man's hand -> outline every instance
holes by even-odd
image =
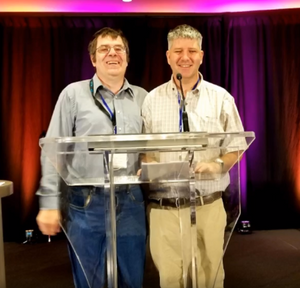
[[[59,210],[40,210],[37,216],[36,220],[39,228],[41,232],[45,235],[51,236],[55,235],[61,231],[60,226],[59,224],[61,215]]]
[[[241,160],[241,158],[240,153],[236,151],[237,152],[231,152],[226,154],[221,157],[219,157],[223,162],[223,166],[218,163],[213,161],[209,162],[198,162],[196,165],[194,172],[197,173],[218,174],[224,173],[230,170],[235,163],[239,160]]]
[[[222,173],[222,169],[221,165],[215,162],[198,162],[195,168],[194,172],[197,173],[202,173],[217,174]]]
[[[137,172],[137,176],[140,176],[141,175],[142,169],[139,169]]]

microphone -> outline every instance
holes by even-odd
[[[185,99],[182,84],[182,75],[179,73],[177,73],[176,77],[180,84],[180,87],[182,99],[183,113],[182,111],[183,128],[184,132],[189,132],[189,126],[188,115],[185,108]]]

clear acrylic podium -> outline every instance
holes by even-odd
[[[236,161],[230,170],[215,174],[207,173],[195,173],[194,168],[198,162],[210,162],[224,154],[231,152],[238,153],[239,160],[248,148],[255,138],[254,132],[222,133],[190,132],[185,133],[118,135],[113,135],[55,138],[40,138],[40,145],[43,154],[68,186],[88,186],[103,187],[107,196],[107,209],[105,222],[107,241],[106,265],[107,269],[107,287],[112,288],[118,288],[117,262],[118,248],[116,244],[117,232],[116,226],[115,195],[115,187],[119,185],[142,185],[154,190],[162,184],[166,186],[186,185],[189,190],[188,196],[189,222],[182,220],[181,226],[190,231],[190,239],[186,238],[185,234],[181,232],[182,244],[190,246],[190,257],[183,257],[182,276],[184,287],[203,288],[197,272],[198,266],[197,240],[196,205],[204,197],[216,191],[222,191],[223,199],[227,217],[227,223],[224,233],[224,240],[223,251],[225,251],[240,214],[240,162]],[[67,212],[62,211],[61,226],[76,254],[76,246],[68,230],[68,221]],[[61,193],[61,203],[69,202],[67,193]],[[152,160],[148,163],[140,163],[145,157]],[[89,288],[99,288],[92,285],[88,278]],[[180,214],[180,200],[178,202],[177,208]],[[142,169],[138,177],[138,169]],[[177,198],[181,197],[178,193]],[[222,262],[223,253],[220,262]]]

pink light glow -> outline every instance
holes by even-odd
[[[132,0],[132,2],[127,3],[120,0],[88,0],[84,1],[78,0],[27,0],[25,3],[21,0],[1,0],[0,7],[0,12],[48,12],[103,13],[157,13],[161,12],[170,13],[205,13],[228,12],[242,11],[261,10],[283,9],[292,8],[300,8],[300,0],[247,0],[243,1],[233,0]]]

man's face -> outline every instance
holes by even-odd
[[[119,36],[115,39],[112,39],[110,36],[104,37],[99,36],[97,40],[97,47],[95,55],[91,55],[91,60],[93,65],[96,69],[97,75],[102,76],[120,76],[124,77],[128,64],[127,60],[127,56],[124,44],[122,40]]]
[[[197,77],[199,68],[202,63],[203,56],[203,52],[199,46],[199,41],[195,39],[178,38],[172,41],[170,49],[167,52],[167,60],[172,70],[174,76],[176,76],[178,72],[182,75],[183,79],[192,79]]]

